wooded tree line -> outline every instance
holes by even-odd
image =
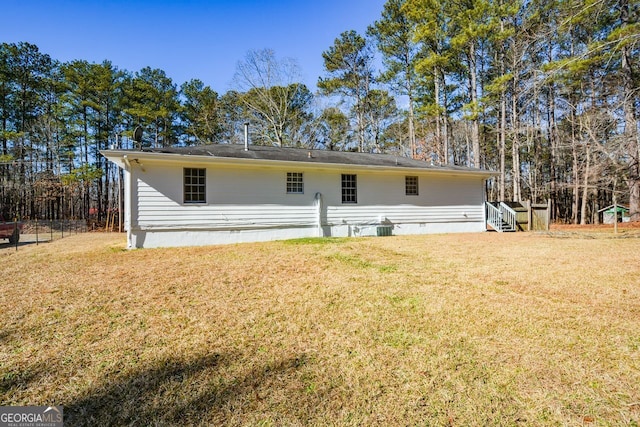
[[[0,200],[4,216],[103,219],[108,211],[117,209],[118,171],[97,153],[111,146],[127,148],[242,142],[244,123],[250,123],[251,141],[256,144],[392,153],[440,165],[462,165],[487,168],[501,173],[487,185],[490,200],[551,201],[555,220],[586,223],[597,220],[597,210],[613,202],[630,204],[632,218],[640,221],[640,146],[638,122],[640,107],[640,0],[515,0],[387,0],[379,20],[371,24],[365,35],[346,30],[322,54],[325,70],[315,94],[301,82],[300,72],[294,60],[277,58],[271,49],[251,51],[237,64],[234,89],[220,95],[197,78],[178,86],[161,70],[148,67],[136,72],[125,71],[107,61],[97,64],[82,60],[60,63],[30,43],[0,44],[0,181]],[[132,143],[132,132],[138,125],[144,129],[142,143]]]

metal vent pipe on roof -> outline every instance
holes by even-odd
[[[249,122],[245,122],[244,125],[244,150],[247,151],[248,151],[248,134]]]

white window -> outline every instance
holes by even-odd
[[[342,174],[342,203],[347,204],[353,204],[357,203],[357,175],[353,174]]]
[[[303,173],[299,172],[287,172],[286,183],[286,190],[287,194],[303,194],[304,190]]]
[[[415,195],[416,197],[419,193],[418,182],[418,177],[416,176],[405,176],[405,188],[406,194],[407,196],[411,195]]]
[[[206,169],[202,168],[184,168],[184,203],[206,203]]]

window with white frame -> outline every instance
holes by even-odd
[[[357,203],[357,175],[353,174],[342,174],[342,180],[341,178],[342,188],[342,203],[349,204],[353,204]]]
[[[304,188],[303,173],[299,172],[287,172],[286,179],[286,194],[304,194]]]
[[[202,168],[184,168],[184,203],[206,203],[206,169]]]
[[[405,188],[406,194],[407,196],[412,195],[417,196],[419,193],[418,181],[418,177],[416,176],[405,176]]]

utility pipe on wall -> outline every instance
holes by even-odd
[[[245,122],[244,125],[244,150],[247,151],[248,151],[248,132],[249,122]]]

